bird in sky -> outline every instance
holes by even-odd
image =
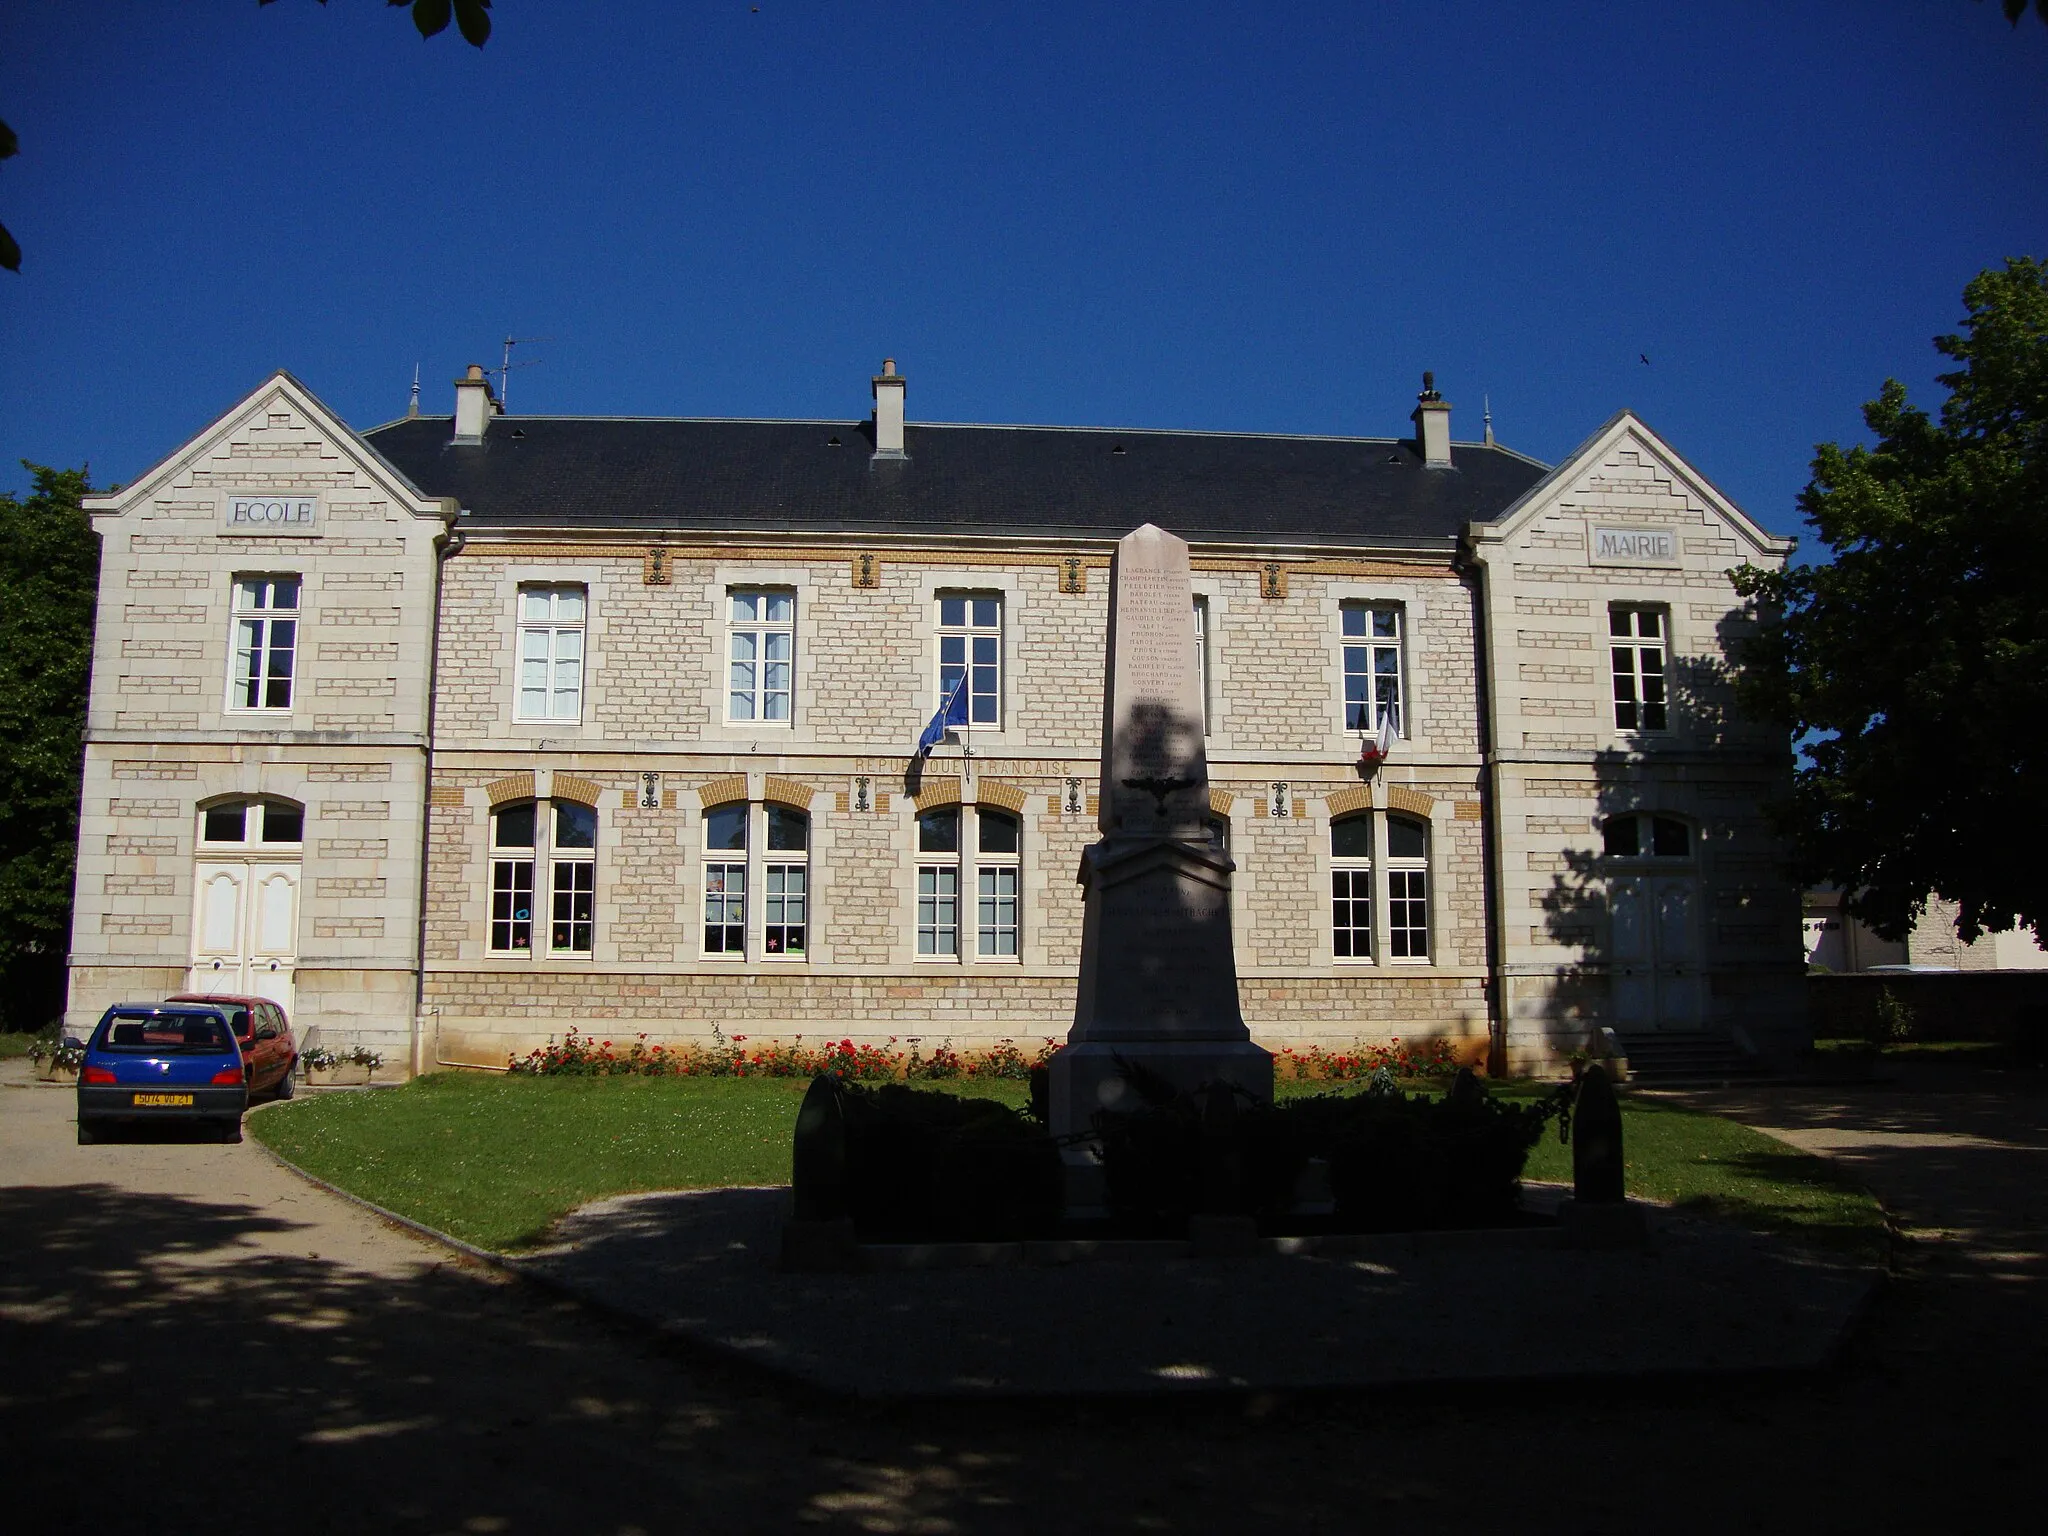
[[[1651,361],[1645,353],[1639,353],[1639,358],[1644,365],[1649,365]]]

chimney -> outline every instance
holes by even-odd
[[[456,394],[453,441],[458,444],[479,444],[483,442],[486,428],[491,417],[498,413],[497,403],[482,365],[470,364],[464,377],[455,380]]]
[[[884,359],[882,373],[873,378],[875,447],[873,459],[905,459],[904,407],[906,380],[897,374],[894,359]]]
[[[1418,398],[1418,404],[1411,417],[1417,428],[1416,439],[1426,467],[1451,467],[1450,416],[1451,407],[1434,387],[1433,373],[1426,371],[1423,376],[1423,388]]]

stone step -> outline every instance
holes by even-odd
[[[1709,1032],[1648,1032],[1619,1035],[1632,1080],[1661,1083],[1717,1081],[1759,1075],[1763,1068],[1753,1057],[1739,1049],[1729,1037]]]

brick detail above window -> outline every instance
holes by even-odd
[[[977,787],[977,799],[980,804],[997,806],[1019,814],[1025,810],[1026,793],[1020,786],[999,782],[982,782]]]
[[[1388,787],[1388,809],[1401,811],[1425,818],[1432,816],[1436,801],[1432,797],[1404,786]]]
[[[943,806],[960,804],[961,800],[961,780],[957,777],[927,779],[914,798],[914,804],[920,812]]]
[[[1371,809],[1372,801],[1370,790],[1363,786],[1350,786],[1333,791],[1326,798],[1327,812],[1333,818],[1350,813]]]
[[[745,775],[734,775],[708,782],[698,787],[697,793],[702,808],[708,809],[712,807],[737,801],[745,801],[748,797]]]
[[[485,786],[490,802],[494,806],[513,800],[534,798],[535,792],[535,778],[533,773],[526,772],[495,781]]]
[[[1231,813],[1236,797],[1233,792],[1212,787],[1209,792],[1209,805],[1212,812],[1226,817]]]
[[[556,772],[551,779],[551,798],[571,801],[593,807],[599,806],[604,787],[593,781],[570,773]]]
[[[776,775],[770,775],[765,778],[764,799],[792,806],[799,809],[808,810],[816,793],[814,788],[792,779]]]
[[[460,807],[466,803],[466,792],[461,786],[435,786],[430,789],[428,795],[428,805],[433,806]]]

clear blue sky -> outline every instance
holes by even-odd
[[[1460,438],[1477,437],[1486,394],[1502,441],[1553,463],[1622,405],[1636,409],[1769,528],[1791,532],[1814,441],[1859,434],[1858,406],[1891,374],[1933,401],[1931,335],[1955,328],[1964,281],[2010,253],[2048,254],[2048,28],[1969,0],[1628,4],[1030,4],[825,0],[499,0],[488,47],[420,38],[383,0],[54,4],[14,2],[0,20],[0,112],[23,146],[0,170],[0,216],[27,250],[21,276],[0,275],[0,490],[27,483],[15,460],[91,465],[97,483],[131,480],[276,367],[288,367],[359,428],[402,414],[415,361],[431,413],[451,409],[453,374],[510,335],[552,337],[511,380],[515,412],[837,417],[865,414],[868,378],[886,353],[902,360],[911,418],[1402,435],[1422,368],[1435,369]]]

